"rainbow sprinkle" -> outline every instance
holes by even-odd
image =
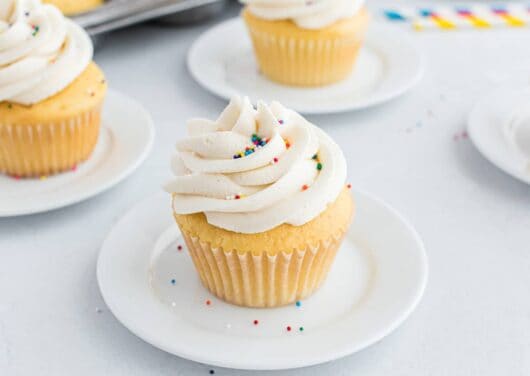
[[[33,33],[32,31],[32,36],[35,37],[38,33],[40,29],[40,26],[36,25],[32,25]]]
[[[233,159],[238,159],[249,155],[255,152],[256,149],[259,148],[264,147],[269,141],[269,139],[264,139],[259,136],[256,134],[252,134],[251,138],[252,146],[246,147],[244,151],[239,152],[234,155],[233,154]]]
[[[495,27],[521,27],[530,26],[530,13],[528,5],[511,1],[503,4],[491,5],[487,4],[459,5],[454,6],[440,5],[427,8],[422,7],[418,8],[403,6],[391,9],[382,9],[383,18],[391,22],[411,25],[416,31],[431,30],[456,30],[465,28],[484,29]]]
[[[227,200],[238,200],[244,198],[245,196],[241,194],[236,194],[232,195],[228,195],[224,198]]]
[[[323,165],[320,161],[318,157],[318,154],[314,154],[311,158],[317,162],[316,167],[318,171],[321,171],[323,167]]]

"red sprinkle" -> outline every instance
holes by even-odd
[[[347,186],[348,189],[351,189],[352,185],[348,183]]]
[[[291,331],[292,330],[291,326],[288,326],[286,327],[287,331]]]
[[[235,195],[235,199],[240,199],[241,198],[240,195]]]
[[[74,165],[71,169],[71,171],[76,171],[77,169],[77,165]]]
[[[274,163],[278,163],[278,159],[276,156],[273,160]]]
[[[309,188],[308,185],[304,184],[302,187],[302,191],[304,191],[308,189]]]
[[[207,306],[211,305],[211,301],[210,300],[206,300],[206,305],[209,305]]]
[[[182,250],[182,246],[180,245],[178,245],[177,248],[177,250],[181,251]]]
[[[259,321],[258,320],[254,320],[253,323],[254,325],[258,325],[259,323]]]
[[[279,120],[279,124],[283,124],[285,122],[283,120]]]

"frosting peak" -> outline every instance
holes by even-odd
[[[266,231],[284,223],[299,226],[318,216],[332,202],[337,198],[343,187],[346,176],[346,165],[341,150],[325,133],[294,112],[275,102],[268,105],[260,101],[255,109],[247,98],[234,97],[216,121],[195,119],[188,122],[189,137],[177,143],[177,153],[172,161],[172,168],[176,178],[165,186],[166,190],[174,195],[173,208],[177,214],[205,213],[209,224],[235,232],[253,233]]]
[[[307,29],[320,29],[330,25],[340,20],[354,16],[361,9],[364,4],[364,0],[240,0],[242,3],[247,5],[250,12],[256,16],[268,20],[283,20],[290,19],[299,27]]]
[[[41,101],[61,91],[79,76],[85,69],[92,59],[93,49],[91,40],[84,30],[73,22],[65,18],[55,6],[42,4],[40,0],[5,0],[0,3],[0,101],[9,101],[25,105],[30,105]]]

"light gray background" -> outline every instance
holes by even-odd
[[[478,96],[505,81],[530,82],[530,29],[517,30],[417,33],[412,36],[426,56],[427,70],[423,81],[405,97],[371,110],[327,116],[313,116],[309,118],[324,129],[342,146],[349,164],[349,179],[355,186],[378,195],[402,212],[415,226],[425,241],[430,262],[430,278],[424,299],[408,321],[382,342],[353,356],[324,365],[292,371],[254,373],[261,375],[364,375],[449,376],[530,375],[530,187],[497,170],[480,155],[468,139],[453,139],[464,130],[467,113]],[[226,104],[203,90],[187,75],[184,56],[195,38],[215,22],[178,29],[149,25],[112,33],[96,56],[112,87],[141,101],[154,116],[158,136],[151,156],[134,175],[115,188],[82,204],[40,215],[0,220],[0,375],[207,375],[210,367],[174,357],[148,345],[126,330],[107,310],[98,291],[95,275],[97,252],[107,232],[126,210],[157,190],[169,176],[168,161],[176,139],[183,136],[185,119],[195,116],[215,117]],[[255,374],[216,368],[216,375]]]

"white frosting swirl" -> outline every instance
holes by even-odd
[[[178,152],[172,160],[172,169],[177,178],[165,186],[167,191],[174,194],[173,209],[178,215],[204,212],[209,223],[215,226],[239,233],[256,233],[266,231],[284,223],[300,226],[310,221],[326,209],[327,205],[335,200],[343,188],[346,177],[346,163],[341,150],[323,131],[311,124],[298,114],[275,102],[269,106],[259,101],[256,111],[247,98],[234,97],[216,122],[198,118],[188,122],[188,129],[190,136],[177,144]],[[252,145],[252,140],[259,145],[246,156],[236,158],[239,152]]]
[[[73,22],[65,18],[57,8],[51,5],[44,5],[38,0],[2,0],[0,4],[0,102],[8,101],[25,105],[30,105],[41,101],[61,91],[79,76],[86,68],[92,59],[93,51],[91,40],[84,30]]]
[[[330,25],[342,19],[351,17],[358,13],[364,4],[364,0],[239,0],[248,6],[249,11],[258,17],[268,20],[281,20],[290,19],[299,27],[307,29],[320,29]]]

